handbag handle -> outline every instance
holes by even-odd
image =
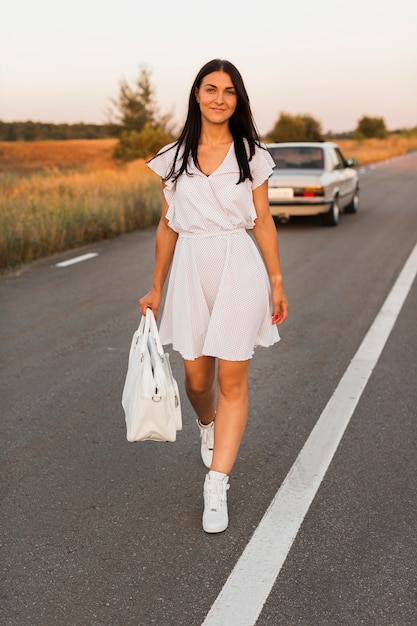
[[[154,340],[161,361],[164,361],[164,351],[160,339],[157,324],[153,313],[151,309],[147,308],[145,317],[143,314],[138,329],[138,340],[141,339],[140,348],[139,347],[140,360],[143,361],[145,353],[147,349],[148,336],[151,334]]]
[[[147,344],[149,332],[150,324],[150,318],[147,313],[146,315],[142,315],[139,326],[137,332],[137,344],[140,340],[139,352],[140,356],[140,361],[144,361],[144,356],[147,349]],[[147,309],[148,312],[151,309]]]
[[[164,361],[164,351],[160,339],[157,324],[152,310],[149,307],[146,312],[147,322],[149,318],[149,329],[155,341],[156,347],[159,355],[162,361]]]

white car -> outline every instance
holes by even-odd
[[[268,193],[271,212],[276,221],[288,221],[291,216],[300,216],[319,215],[322,224],[328,226],[337,226],[341,212],[356,213],[359,206],[359,182],[354,160],[345,159],[337,145],[330,142],[287,142],[266,144],[268,149],[275,162],[275,167],[268,184]]]

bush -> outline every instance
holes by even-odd
[[[127,162],[139,158],[147,158],[155,154],[159,149],[173,140],[173,136],[160,127],[154,128],[148,122],[143,129],[139,132],[133,130],[129,131],[126,130],[121,133],[118,143],[113,154],[115,159]]]
[[[388,136],[388,132],[383,118],[363,116],[359,121],[357,128],[355,131],[355,136],[358,138],[375,138],[384,139]]]

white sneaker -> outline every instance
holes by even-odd
[[[201,446],[201,455],[204,465],[208,468],[210,468],[212,463],[214,444],[214,419],[210,424],[206,425],[202,424],[199,419],[196,420],[200,430]]]
[[[227,475],[221,480],[215,480],[207,474],[204,485],[204,509],[202,521],[203,530],[208,533],[218,533],[222,532],[227,528],[228,524],[227,491],[230,486],[228,482],[229,477]]]

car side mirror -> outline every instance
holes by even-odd
[[[346,158],[346,163],[347,167],[351,167],[351,168],[356,166],[357,164],[356,160],[351,158],[347,159]]]

